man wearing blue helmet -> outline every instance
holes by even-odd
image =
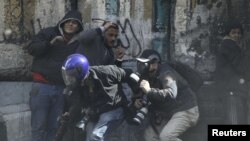
[[[109,131],[112,130],[111,125],[114,125],[115,121],[119,121],[123,116],[123,108],[122,108],[124,96],[119,90],[120,84],[122,82],[127,82],[128,78],[132,71],[123,69],[118,67],[114,65],[98,66],[90,66],[89,68],[89,63],[85,56],[78,54],[73,54],[68,57],[64,64],[62,68],[62,73],[65,83],[67,87],[66,90],[67,94],[77,98],[72,98],[74,104],[67,110],[70,112],[66,112],[63,117],[67,117],[71,119],[71,121],[79,120],[77,116],[81,111],[81,107],[85,108],[84,112],[85,116],[89,116],[88,119],[89,123],[88,123],[86,128],[87,136],[87,141],[101,141],[105,140],[107,136]],[[86,106],[91,109],[91,111],[87,110]]]

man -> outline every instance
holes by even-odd
[[[114,22],[109,21],[105,21],[102,26],[97,28],[88,30],[80,33],[77,39],[81,42],[81,46],[77,49],[77,53],[79,53],[85,55],[88,59],[91,66],[96,65],[107,65],[114,64],[115,60],[114,56],[114,52],[112,50],[113,46],[114,47],[118,37],[119,29],[118,25]]]
[[[249,51],[243,48],[240,43],[243,34],[243,30],[242,25],[238,22],[233,21],[227,25],[226,31],[226,35],[222,41],[221,45],[216,55],[216,67],[215,76],[216,84],[218,87],[218,91],[221,97],[223,103],[225,116],[224,120],[223,120],[225,124],[247,124],[247,119],[249,116],[248,114],[249,108],[247,108],[247,105],[249,97],[249,83],[250,77],[249,72],[250,68],[249,61]]]
[[[123,117],[123,108],[122,108],[124,96],[121,92],[119,88],[121,82],[126,81],[129,77],[131,71],[120,68],[114,65],[98,66],[93,66],[89,67],[89,63],[86,57],[80,54],[71,54],[65,62],[62,68],[63,76],[65,83],[67,87],[68,91],[74,98],[72,98],[74,104],[69,108],[69,112],[67,112],[63,115],[63,119],[69,119],[73,124],[77,116],[77,114],[81,112],[81,106],[85,109],[91,108],[85,111],[84,115],[89,117],[86,122],[88,122],[86,129],[87,135],[87,141],[102,141],[106,139],[115,124],[119,122]]]
[[[63,63],[67,56],[75,52],[77,47],[79,46],[79,42],[76,40],[76,36],[79,32],[83,30],[82,19],[81,14],[77,11],[69,11],[60,22],[56,26],[43,29],[38,33],[27,47],[28,52],[34,57],[32,67],[32,72],[34,81],[30,95],[31,122],[32,134],[32,141],[51,141],[54,139],[56,131],[58,127],[57,120],[58,116],[62,114],[64,105],[63,89],[65,85],[64,84],[61,73],[61,67]]]
[[[148,59],[148,70],[141,73],[143,79],[140,83],[141,90],[146,97],[146,100],[138,99],[136,99],[134,105],[137,109],[141,109],[143,107],[148,107],[150,124],[146,128],[144,134],[144,139],[147,141],[152,141],[156,140],[165,141],[180,141],[179,136],[189,128],[195,125],[199,117],[199,113],[194,92],[190,89],[188,85],[186,80],[181,76],[167,64],[160,64],[161,60],[159,53],[153,50],[144,50],[141,56],[138,60],[140,65],[144,58]],[[146,101],[147,104],[143,103]]]

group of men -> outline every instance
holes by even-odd
[[[35,36],[27,47],[28,52],[34,57],[32,67],[32,73],[34,82],[30,94],[31,124],[32,130],[32,141],[52,141],[57,138],[56,134],[60,123],[57,117],[68,117],[73,118],[79,121],[81,118],[72,117],[70,111],[75,111],[80,114],[85,110],[84,116],[88,116],[88,122],[86,126],[86,141],[101,141],[106,140],[111,131],[126,117],[134,117],[143,107],[147,106],[148,113],[149,125],[145,128],[144,139],[151,141],[155,140],[166,141],[180,141],[180,135],[188,129],[196,124],[199,118],[199,112],[194,92],[189,86],[188,82],[176,71],[166,63],[163,64],[159,53],[151,49],[143,51],[138,61],[137,68],[138,74],[128,69],[123,68],[116,64],[116,59],[121,59],[124,54],[124,50],[120,45],[116,45],[119,32],[119,26],[113,21],[105,21],[102,26],[84,31],[81,13],[77,11],[69,11],[59,23],[54,27],[50,27],[43,29]],[[136,81],[140,91],[135,91],[132,101],[132,104],[128,104],[127,99],[122,88],[121,82],[133,85],[135,73],[140,80]],[[70,99],[65,101],[65,97]]]

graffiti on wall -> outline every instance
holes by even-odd
[[[132,47],[137,48],[138,48],[137,50],[139,51],[132,56],[132,57],[136,57],[142,52],[142,48],[141,44],[136,35],[133,28],[131,23],[129,19],[126,18],[122,24],[122,22],[118,20],[118,24],[121,30],[120,38],[121,37],[123,37],[121,41],[123,47],[128,48],[130,47],[130,41],[128,37],[127,32],[130,32],[132,35],[131,39],[132,38],[136,41],[136,45]]]

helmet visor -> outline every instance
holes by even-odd
[[[72,86],[76,85],[77,79],[74,75],[75,69],[74,69],[70,71],[66,71],[64,66],[63,68],[62,66],[62,75],[64,82],[66,86]]]

